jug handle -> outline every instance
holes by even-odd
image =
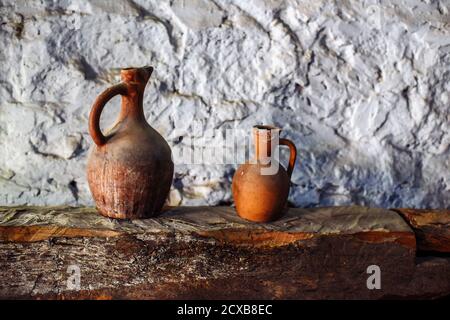
[[[280,138],[279,143],[279,145],[284,145],[289,147],[290,151],[289,164],[287,169],[287,173],[290,180],[293,171],[296,159],[297,154],[297,150],[295,144],[290,140],[282,138]]]
[[[122,95],[126,95],[128,91],[125,83],[120,83],[107,89],[98,96],[94,102],[89,117],[89,132],[92,138],[97,146],[103,146],[106,142],[106,138],[103,134],[100,129],[100,117],[104,107],[108,101],[118,94]]]

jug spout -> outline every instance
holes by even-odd
[[[137,67],[122,68],[121,71],[121,78],[123,82],[130,83],[137,83],[142,85],[145,86],[150,78],[151,75],[153,71],[153,67],[149,66],[144,66],[146,67],[141,67],[135,68]]]

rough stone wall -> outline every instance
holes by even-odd
[[[449,0],[397,0],[365,1],[347,0],[227,1],[223,0],[123,1],[12,1],[0,0],[0,204],[92,204],[85,176],[86,155],[92,141],[87,132],[88,115],[94,98],[107,87],[118,82],[120,67],[154,65],[155,71],[145,94],[145,110],[148,122],[165,137],[175,152],[190,141],[201,143],[202,136],[211,131],[218,142],[224,130],[234,128],[249,130],[255,124],[274,124],[283,128],[283,134],[296,142],[299,150],[299,164],[293,174],[290,201],[297,206],[313,206],[351,203],[387,207],[450,207],[450,15]],[[230,187],[236,164],[177,164],[171,199],[172,204],[215,204],[232,202]],[[102,128],[110,125],[118,113],[120,101],[117,97],[107,107],[102,118]]]

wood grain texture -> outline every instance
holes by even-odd
[[[205,299],[299,299],[359,298],[368,299],[422,297],[430,298],[439,297],[450,293],[450,260],[444,257],[416,258],[414,234],[404,220],[393,211],[360,207],[343,207],[308,209],[291,209],[281,220],[266,224],[248,222],[238,217],[232,207],[181,207],[167,210],[158,218],[119,221],[99,216],[93,208],[47,207],[2,207],[0,211],[0,292],[0,298],[69,299],[175,299],[182,298]],[[367,267],[374,264],[380,266],[382,274],[382,290],[367,290]],[[81,291],[68,290],[68,265],[78,265],[81,271]]]
[[[417,244],[418,250],[424,251],[437,252],[450,253],[450,210],[413,209],[403,208],[394,210],[401,214],[416,234]]]

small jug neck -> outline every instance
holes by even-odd
[[[253,132],[255,148],[255,157],[257,162],[268,163],[270,162],[272,155],[273,148],[276,148],[278,145],[279,136],[281,129],[271,126],[263,125],[253,126]]]

